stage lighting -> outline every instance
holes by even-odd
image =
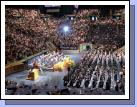
[[[68,32],[69,31],[69,27],[68,26],[64,26],[63,30],[65,31],[63,32]]]
[[[75,18],[71,17],[71,21],[72,20]]]

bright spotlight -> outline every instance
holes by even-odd
[[[71,17],[71,20],[73,20],[73,17]]]
[[[69,31],[69,27],[68,26],[64,26],[63,30],[65,31],[63,32],[68,32]]]

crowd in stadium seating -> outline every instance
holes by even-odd
[[[86,41],[88,42],[92,41],[92,43],[97,43],[107,45],[116,46],[117,49],[124,45],[124,34],[125,36],[124,31],[124,24],[117,24],[116,26],[116,22],[112,20],[108,23],[107,20],[104,20],[103,23],[105,24],[101,24],[101,22],[97,22],[96,24],[91,24],[89,35],[87,36]],[[107,23],[104,23],[105,22]]]
[[[31,10],[15,9],[13,9],[8,10],[6,18],[6,63],[11,62],[12,62],[15,60],[20,60],[24,58],[37,53],[48,48],[46,48],[46,43],[45,43],[47,40],[46,36],[44,36],[41,32],[45,30],[43,29],[42,29],[44,25],[41,24],[43,24],[39,18],[38,17],[37,11]],[[36,20],[32,20],[32,18],[34,19]],[[13,19],[16,18],[18,19]],[[36,30],[37,28],[37,32]]]
[[[118,20],[120,21],[109,19],[111,18],[101,19],[94,21],[90,20],[90,18],[82,17],[86,15],[89,16],[91,12],[95,12],[95,14],[97,10],[91,11],[93,10],[81,10],[76,13],[76,17],[72,20],[67,20],[63,18],[55,18],[51,16],[49,18],[45,19],[41,17],[40,11],[33,9],[20,9],[6,8],[6,64],[7,64],[14,61],[23,59],[24,58],[42,51],[48,49],[46,42],[49,41],[59,48],[65,49],[78,49],[79,44],[85,42],[83,41],[90,42],[100,44],[106,44],[106,45],[110,44],[115,46],[118,48],[124,44],[124,21],[122,20]],[[70,25],[70,32],[67,34],[61,33],[61,28],[66,24]],[[103,23],[104,25],[101,24]]]
[[[27,85],[23,83],[18,84],[18,83],[14,81],[6,80],[6,94],[9,95],[52,95],[56,94],[63,95],[61,94],[70,95],[81,94],[88,95],[114,94],[114,95],[119,94],[124,94],[125,90],[125,56],[124,50],[118,51],[114,51],[124,45],[125,35],[125,24],[124,20],[117,20],[110,17],[100,18],[93,20],[92,21],[91,14],[97,15],[99,10],[93,9],[88,9],[80,10],[73,14],[76,16],[72,19],[61,17],[63,18],[58,18],[48,15],[48,18],[42,18],[40,11],[36,9],[6,8],[6,25],[5,23],[6,29],[6,45],[5,43],[6,49],[6,64],[23,59],[27,57],[35,54],[45,50],[49,51],[49,48],[47,42],[51,42],[53,44],[59,49],[78,49],[79,44],[86,42],[96,44],[97,49],[87,51],[84,55],[79,63],[77,63],[75,67],[69,69],[69,73],[64,79],[64,85],[65,85],[64,89],[60,89],[57,85],[50,88],[48,84],[41,85],[35,84],[31,85]],[[33,60],[37,60],[40,65],[47,64],[47,68],[53,66],[56,62],[60,61],[65,56],[60,52],[51,52],[46,55],[43,55]],[[64,33],[63,28],[65,25],[69,26],[69,32]]]
[[[98,15],[98,9],[83,9],[79,10],[76,17],[88,18],[89,16],[94,15]]]

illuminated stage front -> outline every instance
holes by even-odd
[[[63,71],[63,70],[68,68],[69,67],[75,66],[74,65],[75,63],[68,55],[64,60],[59,62],[53,66],[53,70],[56,71]]]

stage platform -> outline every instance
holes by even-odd
[[[63,79],[66,74],[67,76],[68,71],[57,72],[53,72],[46,70],[41,73],[40,74],[38,78],[39,79],[37,79],[34,81],[30,80],[26,80],[26,79],[28,75],[28,71],[26,70],[18,72],[17,72],[13,74],[11,74],[7,76],[6,77],[7,80],[12,80],[18,83],[21,83],[22,82],[28,85],[36,84],[39,85],[43,85],[47,83],[50,87],[52,87],[56,85],[57,86],[61,88],[63,88],[63,83],[64,83]],[[74,63],[78,63],[81,57],[81,54],[79,53],[75,54],[77,53],[72,53],[74,54],[66,54],[67,57],[68,55],[76,62]]]

